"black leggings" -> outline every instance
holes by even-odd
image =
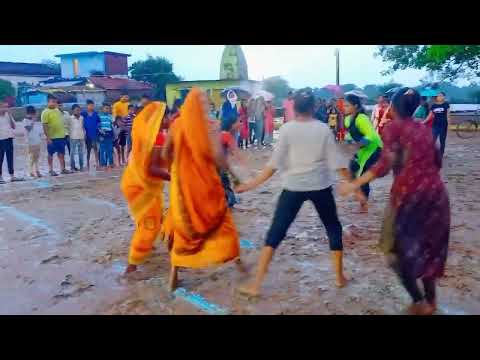
[[[379,147],[370,157],[366,162],[361,174],[359,175],[363,175],[366,172],[376,163],[379,158],[381,153],[381,149]],[[357,161],[356,154],[355,157],[351,160],[349,168],[351,173],[352,177],[355,177],[355,175],[359,168],[359,165]],[[360,187],[361,190],[368,200],[369,197],[370,191],[370,186],[368,182]]]
[[[441,157],[443,160],[443,157],[445,149],[447,135],[448,131],[448,127],[439,127],[441,128],[432,127],[432,132],[435,144],[436,144],[438,137],[440,140],[440,149]]]
[[[411,297],[413,302],[416,303],[425,299],[428,303],[433,304],[435,303],[436,294],[435,291],[435,279],[433,278],[428,279],[424,278],[422,280],[425,295],[424,296],[418,286],[416,277],[411,275],[409,271],[397,261],[397,262],[392,265],[393,270],[395,271],[401,282],[404,287],[407,291]]]
[[[13,140],[14,139],[10,138],[8,139],[0,140],[0,177],[2,174],[2,172],[4,157],[6,155],[8,170],[8,171],[10,175],[14,175],[14,159],[13,155],[14,153]]]
[[[271,226],[267,234],[265,245],[276,249],[284,238],[290,226],[295,219],[303,203],[308,200],[312,201],[320,218],[326,229],[329,241],[331,251],[339,251],[343,250],[342,239],[342,227],[338,219],[336,205],[332,192],[332,188],[330,187],[319,191],[297,192],[283,190],[279,198]]]

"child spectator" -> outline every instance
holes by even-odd
[[[132,141],[131,134],[133,123],[135,116],[135,109],[134,105],[129,105],[128,108],[128,114],[123,120],[124,127],[126,140],[127,150],[127,158],[131,150],[132,145]]]
[[[4,160],[5,155],[7,159],[8,171],[12,182],[17,181],[23,181],[23,178],[18,178],[14,176],[14,148],[13,143],[15,124],[14,120],[8,111],[8,104],[4,103],[0,103],[0,184],[6,184],[2,177],[3,160]]]
[[[102,111],[99,116],[100,118],[99,136],[100,152],[100,167],[107,170],[113,167],[113,125],[111,112],[109,104],[105,103],[103,105]]]
[[[85,136],[85,141],[87,153],[87,169],[90,170],[90,156],[92,149],[94,154],[97,168],[99,165],[98,138],[98,130],[100,122],[100,119],[97,112],[95,110],[95,103],[91,100],[86,101],[87,106],[87,110],[81,113],[84,122]]]
[[[41,139],[43,131],[42,126],[39,119],[37,115],[36,109],[32,106],[27,106],[26,111],[26,116],[23,121],[23,126],[25,130],[25,136],[27,143],[27,162],[30,176],[33,178],[37,177],[39,178],[43,176],[40,173],[38,164],[40,155],[41,147]]]
[[[125,145],[125,134],[123,129],[122,131],[123,122],[121,116],[116,116],[113,125],[113,145],[116,151],[118,160],[118,167],[123,166],[125,163],[124,151]]]
[[[84,120],[81,114],[81,110],[79,104],[74,104],[72,107],[72,114],[69,121],[70,133],[71,155],[70,153],[71,169],[73,171],[84,171],[84,147],[85,137]],[[77,168],[75,162],[75,155],[77,155],[80,168]]]

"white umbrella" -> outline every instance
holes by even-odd
[[[355,90],[350,91],[345,93],[344,95],[354,95],[360,98],[367,99],[368,99],[368,97],[363,91],[355,89]]]
[[[273,100],[274,96],[273,94],[265,90],[257,90],[252,97],[255,98],[263,97],[265,101],[269,101]]]

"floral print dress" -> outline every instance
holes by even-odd
[[[441,161],[439,152],[435,145],[431,131],[428,127],[411,119],[400,120],[396,119],[385,125],[382,135],[384,146],[380,159],[370,170],[378,177],[384,177],[392,168],[394,176],[389,206],[387,209],[382,231],[381,246],[386,253],[394,256],[404,269],[408,269],[415,278],[437,278],[443,275],[447,256],[450,228],[450,207],[448,193],[440,175]]]

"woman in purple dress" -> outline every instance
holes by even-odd
[[[440,176],[441,161],[440,152],[436,147],[430,129],[422,124],[414,121],[412,117],[420,102],[420,96],[414,89],[404,88],[396,93],[392,101],[393,120],[386,125],[383,132],[384,148],[378,162],[367,172],[352,182],[343,184],[339,188],[340,194],[345,195],[353,192],[376,178],[386,176],[392,168],[394,176],[389,205],[387,209],[383,225],[380,246],[387,255],[390,264],[397,274],[414,302],[408,309],[409,314],[424,315],[434,314],[436,307],[435,283],[437,278],[443,276],[447,256],[450,228],[450,209],[448,193]],[[416,281],[420,278],[423,283],[423,293],[419,288]]]

